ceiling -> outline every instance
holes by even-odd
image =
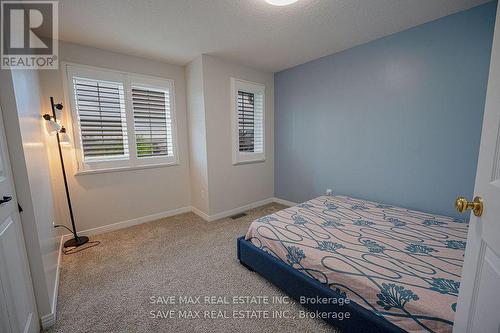
[[[487,0],[300,0],[295,4],[284,7],[271,6],[262,0],[65,0],[59,0],[60,39],[66,41],[158,60],[180,65],[184,65],[203,53],[222,57],[255,68],[275,72],[385,36],[489,1]]]

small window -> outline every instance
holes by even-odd
[[[78,172],[131,168],[152,165],[176,164],[178,160],[176,154],[176,139],[175,116],[173,98],[173,82],[169,80],[142,76],[127,73],[67,65],[68,87],[71,99],[78,165]]]
[[[264,112],[265,86],[260,84],[243,81],[232,78],[233,132],[233,164],[238,164],[265,161],[265,137]]]

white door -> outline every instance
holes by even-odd
[[[475,188],[475,194],[482,197],[484,201],[484,211],[481,217],[471,216],[457,310],[455,318],[454,332],[500,333],[500,7],[497,14],[486,103]]]
[[[2,113],[0,108],[0,333],[34,333],[40,331],[39,320],[37,313],[27,256],[17,203],[15,196],[5,136]]]

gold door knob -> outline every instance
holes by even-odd
[[[459,197],[456,199],[455,206],[458,212],[462,213],[466,211],[467,210],[472,210],[474,214],[474,215],[479,217],[482,215],[483,211],[483,200],[481,197],[477,196],[478,197],[475,197],[473,202],[469,202],[466,198],[463,197]]]

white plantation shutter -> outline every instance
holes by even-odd
[[[239,152],[248,153],[263,153],[263,94],[242,91],[238,90],[238,125],[239,147]]]
[[[173,155],[173,143],[170,92],[169,90],[154,89],[137,85],[132,85],[132,97],[133,107],[134,125],[136,144],[137,158],[165,157]]]
[[[232,111],[233,165],[244,163],[257,162],[265,161],[265,85],[231,78],[232,100]]]
[[[122,82],[116,82],[77,77],[73,77],[73,88],[76,110],[79,122],[81,143],[85,162],[94,161],[104,161],[128,158],[129,154],[124,96],[124,88]]]
[[[71,99],[71,107],[78,166],[78,172],[95,172],[117,169],[126,169],[147,166],[151,167],[177,164],[179,160],[177,154],[177,143],[174,100],[174,82],[167,79],[89,67],[66,64],[67,85]]]

